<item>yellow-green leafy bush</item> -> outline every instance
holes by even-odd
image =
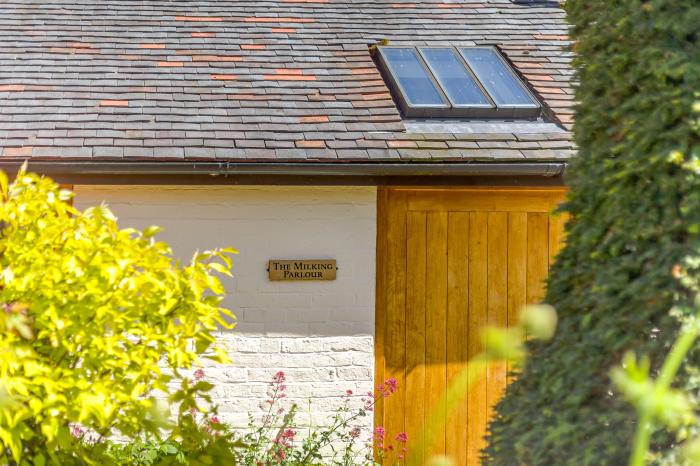
[[[190,464],[217,464],[231,454],[231,439],[224,431],[215,436],[198,428],[189,412],[208,411],[210,384],[186,377],[204,356],[223,362],[227,355],[215,345],[214,331],[234,320],[231,312],[219,306],[225,291],[216,274],[230,274],[230,250],[197,253],[186,266],[175,262],[167,245],[154,239],[157,227],[145,230],[119,229],[114,215],[104,206],[79,211],[67,202],[72,195],[50,180],[21,172],[11,186],[4,174],[0,173],[0,464],[105,464],[106,440],[115,436],[126,441],[139,438],[179,439],[187,442]]]

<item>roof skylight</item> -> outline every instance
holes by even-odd
[[[415,50],[411,48],[388,48],[383,51],[387,59],[388,65],[408,103],[412,106],[417,107],[425,106],[430,107],[448,107],[436,84],[423,64]]]
[[[389,79],[402,111],[409,117],[448,117],[491,118],[534,118],[540,115],[540,105],[500,54],[494,47],[407,47],[379,46],[379,61]]]
[[[430,69],[444,90],[453,106],[463,106],[493,108],[493,106],[481,88],[472,74],[453,49],[445,48],[424,48],[420,51]]]

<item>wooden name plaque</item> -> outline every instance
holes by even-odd
[[[335,259],[330,260],[320,259],[318,260],[270,260],[268,266],[269,279],[272,281],[314,281],[335,280],[337,267]]]

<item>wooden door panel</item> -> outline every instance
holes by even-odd
[[[495,404],[505,389],[509,367],[504,363],[493,364],[452,412],[436,412],[440,400],[452,379],[464,369],[468,360],[482,351],[481,332],[486,325],[506,326],[515,324],[520,309],[528,302],[538,302],[542,297],[548,268],[560,246],[565,218],[552,216],[548,212],[564,197],[563,189],[539,188],[396,189],[386,188],[379,191],[378,224],[376,355],[376,377],[378,383],[390,377],[397,378],[400,389],[397,394],[376,404],[375,423],[385,427],[388,441],[404,430],[409,436],[409,465],[422,465],[434,454],[449,454],[457,465],[477,466],[489,417]],[[446,421],[427,436],[435,440],[429,445],[418,445],[426,420],[432,414]]]
[[[464,310],[469,308],[469,269],[462,265],[468,262],[469,230],[469,212],[449,212],[448,217],[448,266],[447,287],[448,291],[447,324],[448,331],[446,335],[447,365],[447,386],[464,369],[464,361],[468,360],[468,319],[464,315]],[[453,458],[457,464],[466,464],[467,451],[463,446],[467,444],[467,430],[463,421],[468,415],[468,401],[465,397],[447,416],[445,439],[446,447],[446,454]]]
[[[410,438],[415,439],[412,444],[413,450],[424,451],[425,446],[421,444],[418,449],[419,437],[424,424],[425,408],[424,400],[426,384],[426,278],[427,258],[427,216],[425,212],[409,212],[407,218],[407,250],[408,256],[406,320],[407,324],[406,345],[412,350],[407,352],[405,396],[411,402],[411,408],[404,413],[406,432]],[[417,459],[414,454],[413,460],[418,464],[422,463],[423,458]]]
[[[426,323],[426,362],[425,409],[428,414],[440,409],[438,403],[446,391],[446,353],[447,315],[447,212],[427,212],[426,307],[425,319]],[[445,428],[444,424],[439,426],[433,431],[428,432],[428,438],[435,438],[431,445],[426,445],[426,454],[430,456],[437,454],[445,454]],[[443,419],[445,414],[443,411],[437,414]]]
[[[549,255],[549,215],[545,213],[533,212],[529,212],[527,226],[527,271],[526,275],[527,279],[527,293],[526,297],[527,303],[535,303],[540,302],[543,297],[544,291],[544,282],[548,273]]]
[[[549,213],[554,205],[563,199],[563,190],[546,188],[536,189],[528,188],[515,191],[511,188],[492,188],[488,189],[472,188],[467,189],[425,190],[403,191],[407,197],[407,210],[428,211],[467,212],[478,211],[505,211]]]
[[[386,301],[384,347],[392,350],[381,353],[385,356],[382,379],[395,378],[400,386],[405,387],[406,357],[406,323],[405,319],[406,299],[407,246],[405,197],[401,192],[389,192],[387,214],[388,225],[386,239],[387,243],[386,252],[385,271]],[[385,413],[405,413],[405,391],[385,400],[376,410],[383,409]],[[405,415],[387,415],[381,424],[385,427],[388,432],[397,433],[405,430]]]
[[[489,212],[487,224],[487,294],[488,298],[487,313],[487,322],[488,326],[504,327],[508,326],[507,292],[508,269],[507,265],[508,257],[508,212]],[[492,408],[501,396],[505,388],[507,367],[505,362],[495,362],[487,367],[487,419],[492,416]]]
[[[488,237],[487,233],[488,217],[488,212],[470,212],[470,221],[469,248],[467,267],[469,272],[469,306],[467,310],[468,322],[468,358],[471,359],[483,350],[480,330],[487,324],[488,314],[488,290],[487,286],[488,268]],[[472,384],[472,388],[467,395],[468,405],[468,416],[469,422],[463,419],[467,433],[467,464],[474,465],[478,462],[479,452],[483,446],[483,434],[487,421],[486,403],[487,397],[486,375],[485,374]]]
[[[508,326],[515,325],[518,321],[520,311],[527,302],[527,257],[528,251],[527,220],[528,214],[524,212],[508,212],[508,285],[507,289],[508,309]]]

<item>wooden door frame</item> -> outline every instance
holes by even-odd
[[[406,274],[404,266],[404,273],[398,276],[394,274],[389,281],[388,272],[388,245],[393,238],[389,238],[388,231],[388,226],[391,221],[405,222],[407,212],[406,199],[406,191],[398,188],[379,187],[377,193],[377,223],[376,256],[375,314],[375,353],[374,357],[375,369],[375,394],[379,385],[388,377],[385,373],[385,345],[387,309],[387,299],[389,295],[389,287],[395,289],[400,286],[405,287]],[[374,410],[374,426],[383,424],[384,405],[385,399],[377,398]],[[405,244],[405,231],[403,238],[398,238],[399,244]],[[404,301],[403,305],[405,308],[405,299],[403,291],[399,297]]]

